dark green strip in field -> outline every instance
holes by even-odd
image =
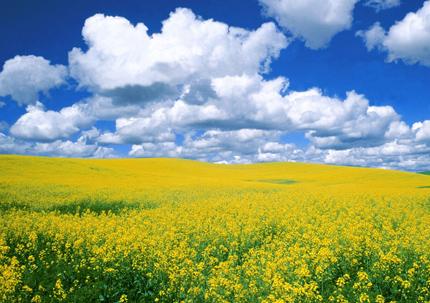
[[[297,183],[297,181],[288,179],[262,179],[257,181],[261,182],[277,184],[285,185],[289,185]]]

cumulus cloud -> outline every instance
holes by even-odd
[[[128,154],[133,157],[181,157],[182,155],[181,153],[182,147],[178,146],[173,142],[167,142],[153,143],[150,142],[137,145],[132,145],[131,149]]]
[[[266,23],[254,31],[231,27],[226,24],[212,20],[203,20],[195,15],[191,10],[180,8],[170,14],[169,18],[164,21],[161,32],[148,35],[148,28],[142,23],[133,25],[126,18],[106,16],[98,14],[86,20],[82,33],[88,47],[87,51],[76,48],[69,53],[69,60],[71,75],[78,80],[80,85],[88,87],[96,91],[108,91],[113,90],[118,94],[128,94],[130,87],[138,92],[136,102],[149,101],[162,98],[163,91],[168,96],[175,92],[175,86],[191,83],[196,80],[226,75],[235,75],[245,73],[252,74],[267,70],[272,59],[278,57],[281,49],[286,47],[287,41],[283,34],[279,32],[273,23]],[[117,91],[122,87],[127,91]]]
[[[420,9],[416,12],[409,12],[402,20],[397,22],[386,31],[381,27],[379,23],[376,23],[366,31],[359,31],[358,35],[362,37],[369,51],[376,48],[387,53],[387,61],[390,62],[401,60],[408,64],[420,64],[426,66],[430,66],[430,1],[426,1]]]
[[[30,142],[8,136],[0,132],[0,153],[5,154],[17,154],[38,155],[62,157],[76,157],[85,158],[89,157],[100,158],[106,158],[115,157],[116,155],[113,149],[109,147],[100,146],[97,144],[88,144],[85,138],[81,137],[75,142],[68,140],[64,141],[58,140],[49,143],[37,142]]]
[[[1,132],[0,133],[0,153],[5,154],[26,154],[29,148],[30,143],[23,142],[19,142],[14,138],[10,137],[5,134]]]
[[[209,130],[214,128],[224,131],[248,129],[288,132],[302,131],[306,132],[306,136],[317,148],[332,149],[344,149],[361,146],[374,146],[383,144],[394,136],[401,136],[402,128],[400,117],[391,106],[370,106],[368,101],[365,97],[354,92],[349,92],[344,100],[336,98],[324,96],[320,90],[316,88],[301,92],[286,91],[288,83],[284,78],[278,78],[271,80],[265,80],[258,76],[250,77],[246,75],[240,76],[229,76],[213,79],[211,84],[216,95],[204,104],[189,104],[181,100],[166,104],[156,110],[148,112],[142,112],[140,116],[116,119],[116,132],[106,132],[100,136],[99,142],[120,144],[127,143],[134,144],[154,142],[175,141],[175,133],[180,133],[195,129]]]
[[[257,161],[262,162],[290,161],[308,161],[311,159],[306,159],[305,151],[297,147],[293,144],[289,143],[281,143],[276,141],[274,142],[266,142],[258,148],[258,152],[256,156]]]
[[[383,168],[422,171],[430,169],[430,147],[426,145],[410,142],[407,144],[403,144],[398,141],[392,141],[380,146],[369,148],[356,148],[344,150],[329,150],[324,152],[323,163],[362,166],[370,166]]]
[[[361,37],[365,43],[367,50],[370,51],[376,48],[378,49],[382,49],[382,45],[385,38],[385,31],[381,26],[379,22],[375,22],[369,29],[365,31],[358,31],[355,36]]]
[[[66,138],[77,132],[82,128],[88,126],[93,122],[93,118],[83,111],[82,107],[78,104],[75,104],[69,107],[64,108],[58,112],[49,110],[45,111],[43,105],[39,102],[34,105],[29,105],[27,108],[27,112],[19,118],[11,128],[10,131],[13,136],[23,139],[45,141],[52,141],[61,138]]]
[[[326,96],[318,87],[296,92],[289,88],[289,80],[283,77],[267,78],[271,62],[288,43],[287,38],[271,23],[266,23],[254,30],[236,28],[220,22],[200,18],[187,9],[177,9],[164,21],[160,32],[151,34],[143,23],[131,24],[126,18],[96,15],[86,20],[82,33],[88,48],[84,50],[76,48],[69,53],[70,72],[80,87],[87,89],[91,94],[88,98],[57,111],[46,109],[37,99],[38,93],[61,84],[39,85],[27,102],[27,111],[9,128],[0,126],[0,153],[11,153],[76,157],[115,157],[114,145],[130,145],[129,157],[181,157],[221,163],[241,163],[277,161],[303,161],[407,169],[412,170],[430,168],[430,121],[422,121],[409,126],[391,106],[374,106],[362,95],[351,90],[344,96]],[[349,27],[352,20],[351,13],[356,1],[301,2],[261,0],[268,13],[278,4],[280,13],[286,10],[287,29],[295,36],[303,38],[310,48],[324,47],[336,33]],[[371,31],[359,33],[367,42],[368,49],[382,49],[388,35],[380,25],[376,24]],[[302,134],[309,141],[307,146],[299,147],[283,140],[291,132]],[[115,121],[115,127],[95,128],[97,121]],[[302,13],[313,20],[305,28],[298,16]]]
[[[305,161],[335,164],[371,166],[411,170],[428,167],[425,160],[429,158],[428,131],[428,122],[417,123],[410,128],[390,106],[372,106],[365,97],[354,92],[348,92],[345,99],[325,96],[316,88],[300,92],[288,91],[288,81],[282,78],[266,80],[258,76],[243,75],[214,78],[211,84],[215,95],[203,104],[190,104],[181,100],[164,104],[154,111],[142,111],[138,116],[116,119],[116,132],[105,132],[98,137],[98,142],[114,144],[133,144],[129,155],[136,157],[183,157],[221,163],[245,163],[266,161]],[[282,134],[299,131],[305,133],[310,142],[310,147],[303,149],[282,141]],[[178,135],[184,137],[183,142],[178,143]]]
[[[194,131],[185,134],[184,142],[180,145],[173,142],[149,142],[133,145],[129,153],[130,156],[139,157],[156,157],[163,156],[189,158],[219,163],[247,163],[261,161],[258,157],[269,157],[269,152],[266,147],[263,153],[260,151],[261,147],[267,145],[267,141],[277,144],[275,140],[279,140],[280,131],[268,131],[253,129],[245,129],[225,131],[217,129],[211,129],[199,134]],[[277,149],[276,153],[285,152],[286,149],[281,150]],[[287,145],[292,148],[294,145]]]
[[[358,0],[333,0],[329,1],[311,0],[303,0],[299,1],[293,0],[259,0],[263,8],[265,14],[276,19],[279,25],[294,36],[304,40],[306,46],[312,49],[317,49],[326,47],[332,38],[338,33],[350,28],[353,20],[353,9]]]
[[[365,5],[373,8],[378,12],[382,10],[383,10],[399,6],[401,3],[401,1],[399,0],[367,0],[365,3]]]
[[[94,144],[89,145],[79,140],[77,142],[73,142],[69,140],[63,141],[58,140],[50,143],[36,143],[32,148],[30,152],[38,155],[45,155],[61,157],[74,157],[85,158],[89,157],[100,158],[109,158],[114,156],[114,151],[112,148],[99,146]]]
[[[62,65],[51,65],[50,62],[42,57],[30,55],[31,56],[16,56],[13,58],[6,61],[0,74],[0,96],[6,96],[10,95],[18,104],[23,105],[34,104],[38,99],[39,92],[47,93],[51,89],[59,86],[65,83],[65,79],[67,75],[67,68]]]
[[[427,121],[415,123],[412,127],[412,129],[415,133],[416,137],[416,140],[420,142],[426,142],[430,144],[430,120],[425,120]]]
[[[379,146],[369,147],[354,147],[341,150],[316,148],[313,144],[306,148],[299,148],[293,144],[280,142],[279,132],[246,129],[237,131],[231,131],[211,130],[198,135],[190,133],[186,135],[183,144],[178,144],[174,142],[150,142],[133,145],[128,154],[133,157],[180,157],[220,163],[244,163],[263,162],[284,161],[297,162],[295,161],[322,163],[341,165],[368,166],[383,168],[421,171],[430,169],[430,146],[419,142],[410,137],[405,140],[392,140]]]
[[[200,124],[208,123],[212,121],[218,121],[223,118],[226,114],[213,105],[207,104],[201,106],[188,104],[180,100],[156,110],[147,112],[148,116],[142,116],[126,118],[120,118],[116,120],[116,133],[106,132],[99,137],[99,142],[106,143],[121,144],[125,143],[132,144],[136,144],[144,142],[165,141],[175,141],[174,128],[179,129],[189,126]]]

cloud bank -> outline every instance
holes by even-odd
[[[32,56],[16,57],[6,62],[0,75],[0,95],[8,95],[21,105],[26,105],[26,112],[10,126],[6,124],[0,129],[0,152],[73,157],[104,157],[125,156],[116,151],[115,146],[125,146],[129,149],[126,156],[139,157],[183,157],[219,163],[245,163],[266,161],[299,161],[418,170],[430,169],[430,120],[407,125],[392,106],[376,106],[363,95],[354,91],[346,92],[344,97],[326,95],[317,87],[302,91],[291,90],[286,77],[268,77],[271,64],[289,44],[290,39],[271,21],[255,29],[236,28],[211,19],[205,20],[195,15],[191,10],[180,8],[171,13],[163,23],[160,32],[150,34],[145,23],[132,24],[125,18],[97,14],[87,19],[81,32],[87,48],[73,48],[69,53],[69,66],[53,65],[44,58]],[[272,16],[292,35],[301,39],[311,48],[324,48],[335,34],[350,27],[355,1],[304,2],[261,0],[267,14]],[[75,80],[79,89],[88,91],[90,96],[58,110],[47,109],[39,100],[39,94],[68,83],[69,78]],[[369,49],[380,48],[381,42],[387,38],[385,31],[376,26],[373,30],[362,33]],[[302,135],[307,144],[298,146],[285,139],[292,133]],[[298,18],[308,10],[317,15],[308,20]],[[103,127],[107,123],[114,127]]]

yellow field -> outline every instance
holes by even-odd
[[[430,176],[384,170],[291,163],[243,165],[217,165],[184,160],[146,159],[88,160],[9,156],[0,156],[0,302],[293,302],[430,302]]]

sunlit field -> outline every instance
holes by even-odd
[[[430,298],[430,176],[386,170],[291,163],[240,165],[221,165],[170,159],[140,159],[86,160],[7,156],[0,156],[0,301],[5,302],[428,302]]]

